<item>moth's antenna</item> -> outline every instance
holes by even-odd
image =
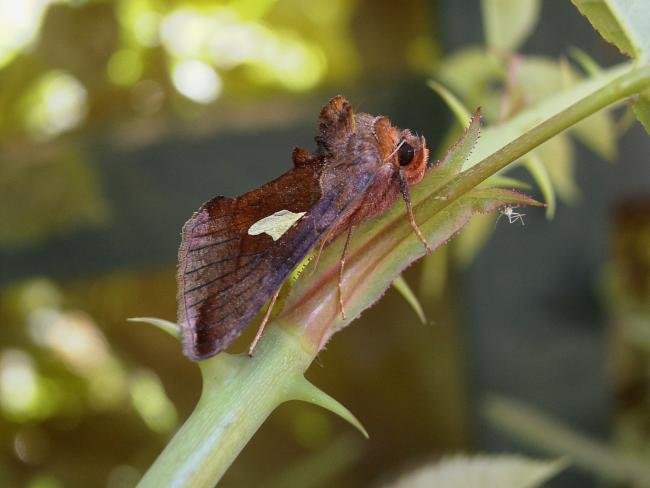
[[[393,155],[395,155],[402,145],[406,142],[405,139],[402,139],[395,149],[385,158],[383,162],[385,162],[390,159]]]

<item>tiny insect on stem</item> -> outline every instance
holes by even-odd
[[[523,217],[527,215],[525,213],[521,213],[514,211],[514,207],[511,206],[507,206],[501,210],[500,213],[498,220],[502,215],[508,218],[509,223],[512,224],[518,220],[521,221],[522,226],[526,225],[525,224]]]

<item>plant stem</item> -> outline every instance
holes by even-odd
[[[272,411],[281,403],[291,397],[291,390],[315,356],[315,351],[307,351],[302,347],[298,338],[278,327],[270,326],[259,343],[254,356],[221,354],[200,364],[204,382],[202,395],[192,414],[175,435],[139,483],[138,487],[210,487],[216,484],[246,444]]]
[[[289,332],[271,323],[258,346],[255,358],[222,354],[201,363],[204,382],[202,396],[193,413],[142,479],[139,487],[155,487],[164,486],[196,488],[214,486],[239,453],[275,407],[284,401],[299,398],[325,405],[323,394],[305,395],[305,381],[302,375],[318,352],[318,344],[311,344],[306,334],[305,324],[295,324]],[[547,140],[595,112],[650,87],[650,65],[633,68],[602,88],[587,95],[574,104],[535,126],[419,202],[416,210],[425,220],[470,191],[483,181]],[[332,318],[322,316],[322,311],[314,310],[308,319],[312,322],[326,322]],[[302,395],[295,392],[297,385],[303,385]]]

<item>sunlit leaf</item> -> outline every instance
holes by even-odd
[[[435,464],[423,467],[399,478],[396,482],[385,486],[385,488],[426,488],[433,487],[456,488],[488,488],[497,487],[520,488],[531,488],[540,487],[547,481],[566,468],[568,463],[562,459],[547,461],[536,460],[516,455],[499,455],[485,456],[458,456],[446,458]]]
[[[650,11],[646,0],[572,0],[573,3],[583,15],[587,17],[594,28],[609,42],[619,48],[623,53],[636,58],[643,58],[647,60],[650,53]]]
[[[538,20],[541,4],[540,0],[482,0],[483,23],[488,47],[502,51],[511,52],[516,51],[533,30]]]

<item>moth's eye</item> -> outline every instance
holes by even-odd
[[[413,160],[415,151],[413,147],[409,144],[407,142],[403,142],[400,146],[397,153],[398,161],[401,166],[405,166],[409,164]]]

